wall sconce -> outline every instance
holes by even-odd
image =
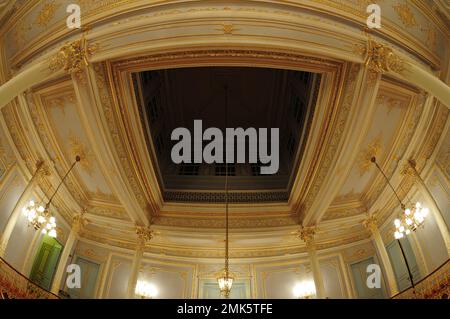
[[[295,285],[293,289],[293,293],[296,299],[309,299],[313,297],[316,293],[315,283],[313,281],[309,280],[310,281],[304,281]]]
[[[138,281],[136,285],[135,292],[138,295],[143,299],[152,299],[158,295],[158,290],[156,286],[154,284],[143,281]]]

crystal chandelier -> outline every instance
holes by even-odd
[[[42,233],[54,238],[58,237],[57,236],[56,227],[56,218],[51,214],[49,210],[51,202],[61,186],[68,175],[72,170],[76,164],[81,160],[80,156],[76,156],[75,162],[71,166],[64,176],[56,189],[50,198],[46,206],[38,205],[32,200],[25,206],[22,210],[29,223],[29,226],[32,226],[36,230],[42,229]]]
[[[376,161],[376,157],[372,157],[370,162],[374,163],[378,170],[380,171],[395,195],[400,204],[401,208],[403,212],[400,218],[395,219],[394,222],[395,230],[394,235],[395,239],[400,239],[414,231],[423,224],[425,219],[429,212],[428,208],[422,206],[420,202],[417,202],[411,209],[406,207],[401,200],[399,196],[391,184],[389,180],[380,167]]]
[[[155,285],[144,281],[138,281],[136,285],[135,292],[137,295],[141,296],[142,299],[147,299],[145,298],[151,299],[157,296],[158,292],[158,290]]]
[[[313,297],[316,293],[315,285],[314,281],[305,281],[303,282],[298,284],[294,286],[293,291],[294,296],[298,299],[309,299]]]
[[[408,208],[404,210],[404,214],[401,217],[394,220],[394,224],[396,229],[394,233],[395,239],[399,239],[405,237],[403,236],[408,235],[413,231],[414,231],[419,227],[423,225],[424,221],[427,216],[429,212],[428,208],[422,206],[418,201],[412,209],[412,210]]]
[[[225,262],[224,269],[221,275],[217,279],[221,295],[226,298],[229,298],[234,278],[229,271],[229,222],[228,199],[228,164],[225,159],[225,221],[226,225],[225,248]],[[227,119],[228,99],[228,91],[226,86],[225,88],[225,108],[226,114],[225,118]]]
[[[29,225],[33,227],[36,230],[42,229],[42,233],[47,234],[51,237],[56,238],[57,234],[56,229],[56,221],[55,217],[51,216],[48,211],[41,205],[37,205],[32,199],[24,209],[23,207],[23,211],[28,221]]]

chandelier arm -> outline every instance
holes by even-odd
[[[381,173],[387,182],[387,183],[390,187],[398,200],[402,208],[404,208],[404,205],[401,200],[399,196],[391,184],[389,180],[381,168],[376,161],[376,159],[377,158],[373,157],[371,159],[372,164],[373,162],[377,168]]]
[[[46,208],[49,208],[52,201],[54,197],[58,191],[61,185],[62,185],[69,174],[75,166],[81,159],[80,156],[77,155],[75,161],[76,162],[73,162],[71,166],[62,179],[59,184],[50,198],[48,204],[47,202]]]

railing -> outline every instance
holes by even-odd
[[[0,256],[0,299],[58,299],[58,296],[55,295],[32,282],[4,260]]]
[[[430,274],[417,283],[415,285],[415,289],[409,288],[391,298],[396,299],[450,299],[450,259]]]

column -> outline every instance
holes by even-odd
[[[141,261],[143,254],[143,249],[144,247],[138,243],[136,249],[131,269],[131,273],[129,278],[127,292],[127,298],[130,299],[134,299],[135,295],[135,290],[138,278]]]
[[[353,288],[350,280],[349,277],[348,267],[344,261],[342,254],[340,252],[339,257],[340,267],[341,267],[344,278],[344,283],[345,281],[347,295],[349,299],[351,299],[355,298]]]
[[[413,160],[409,160],[407,166],[403,172],[408,175],[413,177],[417,183],[418,188],[422,195],[424,195],[426,202],[431,205],[430,211],[434,218],[446,246],[448,255],[450,258],[450,233],[448,228],[443,217],[443,215],[437,203],[416,168],[416,162]]]
[[[34,188],[38,183],[40,179],[44,176],[48,176],[50,175],[48,167],[41,161],[39,161],[36,166],[36,170],[15,205],[8,219],[4,230],[1,235],[0,242],[0,257],[5,257],[6,251],[7,246],[10,238],[22,209],[30,199]]]
[[[422,278],[426,276],[430,273],[422,248],[418,240],[417,236],[415,232],[411,232],[409,235],[410,241],[411,246],[414,254],[416,257],[421,274]]]
[[[136,226],[137,241],[136,250],[133,260],[130,277],[129,278],[127,290],[127,298],[132,300],[135,296],[135,290],[139,274],[140,267],[145,247],[149,241],[153,238],[153,231],[148,227],[140,226]]]
[[[54,276],[52,285],[51,292],[58,295],[61,286],[62,281],[66,272],[66,268],[70,255],[77,240],[79,235],[82,231],[87,222],[82,213],[77,215],[73,218],[72,226],[68,237],[59,260],[58,266]]]
[[[398,293],[398,289],[395,276],[392,265],[391,263],[386,249],[381,235],[378,228],[376,217],[371,216],[365,220],[363,224],[371,233],[379,256],[381,260],[382,265],[386,275],[386,277],[390,291],[390,295],[392,296]]]
[[[315,231],[315,227],[303,227],[300,233],[300,238],[305,242],[309,258],[310,258],[312,272],[316,290],[316,297],[319,299],[326,298],[322,275],[320,269],[320,265],[316,253],[316,247],[314,239]]]

